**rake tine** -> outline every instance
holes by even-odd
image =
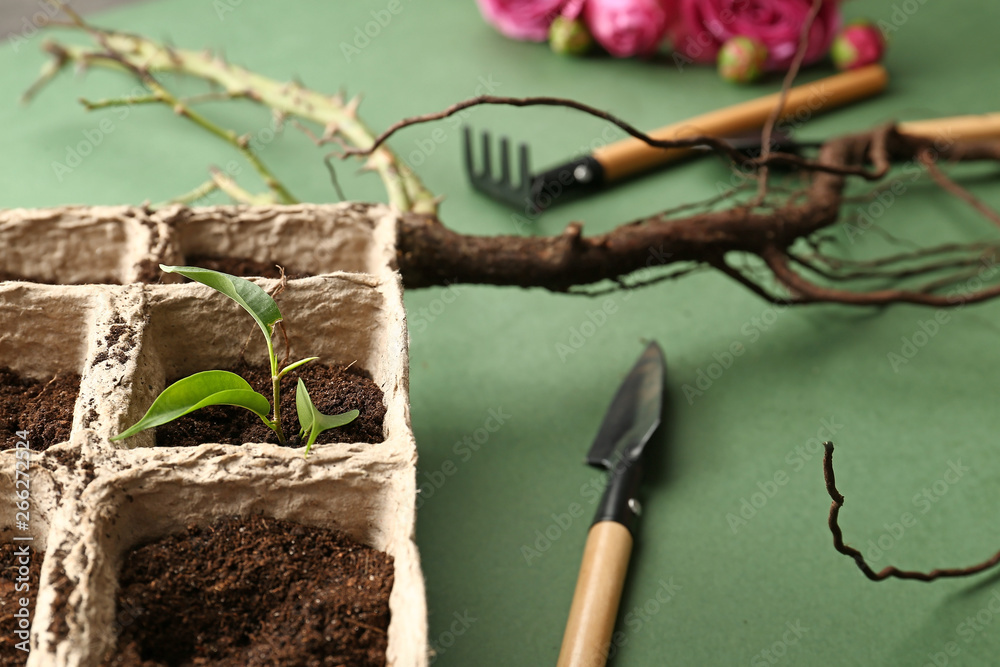
[[[491,143],[491,138],[488,131],[483,131],[481,135],[481,139],[483,167],[481,174],[481,178],[485,180],[490,178],[492,174]]]
[[[508,137],[502,137],[500,143],[500,171],[499,184],[510,185],[511,182],[510,175],[509,142]]]
[[[471,128],[467,125],[463,125],[463,146],[464,150],[465,164],[467,175],[471,178],[475,178],[475,171],[473,157]]]
[[[519,184],[518,189],[522,191],[526,191],[530,190],[531,184],[531,179],[529,157],[529,150],[526,142],[519,144]]]

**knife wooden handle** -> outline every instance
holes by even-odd
[[[873,64],[865,67],[828,77],[790,89],[779,119],[798,114],[811,115],[877,94],[885,88],[889,75],[881,65]],[[704,136],[732,136],[762,128],[780,100],[780,92],[703,114],[647,133],[657,140],[671,140]],[[663,149],[654,148],[635,138],[630,138],[596,149],[592,156],[603,166],[606,182],[614,181],[692,154],[693,148]]]
[[[918,121],[901,122],[897,126],[899,132],[903,134],[941,140],[947,142],[966,140],[989,139],[1000,139],[1000,113],[989,113],[978,115],[969,115]]]
[[[624,525],[615,521],[601,521],[593,525],[589,531],[568,620],[557,665],[559,667],[602,667],[606,662],[633,543],[632,535]]]

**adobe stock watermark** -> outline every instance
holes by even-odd
[[[402,161],[411,168],[417,168],[423,165],[429,157],[435,153],[437,149],[447,142],[469,117],[472,109],[464,109],[442,120],[445,128],[436,127],[424,136],[412,141],[413,148],[404,154],[405,148],[399,152]],[[477,84],[473,91],[473,97],[478,97],[484,95],[493,95],[502,85],[500,81],[495,81],[492,73],[485,76],[478,76]]]
[[[466,287],[458,283],[457,279],[445,283],[446,288],[427,305],[415,310],[416,316],[410,319],[409,326],[411,332],[422,333],[439,317],[444,313],[448,306],[452,304],[463,294]]]
[[[624,620],[625,630],[615,631],[605,652],[605,660],[612,660],[621,648],[625,646],[635,636],[664,608],[671,603],[683,587],[675,582],[673,577],[659,578],[657,590],[648,598],[625,613]]]
[[[30,533],[31,515],[31,475],[32,451],[28,430],[22,430],[15,433],[14,490],[12,494],[11,507],[15,510],[14,525],[18,533],[11,537],[15,547],[12,554],[14,561],[9,568],[12,574],[16,573],[14,588],[8,592],[10,608],[17,607],[11,614],[11,622],[17,642],[12,640],[16,649],[25,653],[30,653],[29,643],[32,615],[30,607],[31,599],[27,597],[31,592],[30,572],[33,558],[41,558],[40,554],[35,553],[29,543],[34,541]],[[25,597],[15,597],[14,593],[19,593]]]
[[[940,332],[943,326],[951,322],[955,312],[964,307],[968,294],[981,290],[986,283],[997,275],[999,269],[995,252],[980,259],[980,267],[976,275],[954,288],[946,294],[947,301],[956,305],[949,308],[939,308],[931,317],[919,319],[914,330],[910,335],[901,337],[901,344],[898,351],[888,351],[886,358],[894,373],[900,373],[900,369],[910,363]]]
[[[591,512],[601,498],[606,486],[605,473],[599,473],[580,486],[579,494],[585,503],[571,502],[564,511],[551,513],[551,522],[543,528],[535,530],[533,536],[520,547],[520,553],[529,566],[546,552],[581,518]],[[627,468],[635,462],[624,458],[617,452],[611,466],[619,472]]]
[[[567,362],[568,358],[581,350],[610,320],[619,310],[620,304],[630,300],[635,292],[631,290],[626,288],[606,298],[596,307],[587,309],[585,316],[578,324],[569,327],[567,336],[564,341],[555,342],[555,351],[563,363]],[[656,248],[649,246],[646,266],[634,273],[632,279],[638,285],[654,277],[657,267],[667,264],[673,253],[664,251],[663,243]]]
[[[1000,587],[995,587],[985,605],[978,610],[961,621],[955,628],[956,640],[946,642],[939,651],[933,651],[926,654],[927,660],[921,663],[921,667],[947,667],[960,664],[953,660],[961,655],[963,647],[959,640],[966,645],[970,644],[986,631],[991,628],[993,623],[1000,615]]]
[[[911,185],[925,174],[926,166],[918,159],[914,158],[904,163],[900,168],[900,176],[873,193],[874,197],[870,202],[864,205],[859,205],[856,211],[856,220],[855,224],[845,223],[843,229],[848,241],[853,244],[875,226],[896,201],[906,193]],[[952,132],[944,130],[933,142],[927,154],[933,160],[941,152],[951,147],[956,140]]]
[[[696,399],[703,396],[727,371],[735,365],[737,359],[741,356],[767,332],[771,330],[781,316],[788,308],[788,304],[769,304],[760,314],[752,317],[739,327],[739,332],[744,339],[732,341],[725,350],[712,354],[714,361],[705,366],[696,369],[694,382],[682,384],[683,394],[689,405],[693,405]]]
[[[917,526],[919,515],[926,514],[972,469],[963,465],[960,459],[956,461],[949,460],[943,474],[932,483],[924,487],[912,497],[911,502],[918,514],[909,511],[901,513],[897,521],[883,523],[884,532],[875,538],[869,540],[866,546],[865,558],[872,564],[880,560],[903,539],[907,530]]]
[[[420,509],[425,501],[433,497],[436,492],[446,484],[447,480],[458,472],[459,464],[468,462],[489,440],[493,434],[499,431],[512,417],[510,413],[505,413],[502,407],[487,410],[486,417],[480,426],[454,443],[452,447],[452,453],[455,458],[446,458],[436,470],[421,472],[417,480],[417,492],[416,509]]]
[[[109,107],[109,112],[113,113],[114,118],[106,116],[102,118],[95,127],[81,131],[82,139],[75,144],[67,144],[64,149],[65,155],[62,161],[52,161],[51,166],[54,174],[60,183],[84,162],[104,141],[111,134],[117,129],[119,123],[125,121],[131,114],[135,103],[129,103],[119,106]],[[137,86],[123,99],[132,100],[148,97],[148,90],[142,86]]]
[[[889,39],[891,34],[896,32],[906,24],[909,20],[921,7],[927,3],[927,0],[905,0],[902,2],[893,4],[892,8],[892,12],[888,19],[880,19],[875,23],[886,39]]]
[[[586,318],[578,324],[569,328],[569,334],[565,343],[560,341],[555,344],[555,350],[562,362],[566,363],[568,357],[581,350],[592,337],[602,328],[606,325],[610,318],[619,311],[619,304],[617,299],[613,297],[604,298],[599,307],[586,309]],[[631,297],[631,292],[625,292],[622,298],[623,302]]]
[[[857,206],[855,224],[845,223],[843,229],[848,241],[853,244],[875,226],[897,199],[905,194],[909,188],[909,184],[919,179],[925,171],[914,159],[902,165],[902,176],[874,193],[874,199],[867,204]]]
[[[470,615],[470,612],[466,609],[462,613],[454,612],[448,629],[439,634],[435,639],[430,642],[430,656],[429,663],[433,664],[440,656],[444,654],[455,645],[459,638],[463,636],[472,626],[478,619]]]
[[[770,665],[775,665],[783,661],[788,654],[789,650],[797,645],[803,636],[810,630],[804,626],[800,620],[786,622],[783,630],[778,639],[752,657],[750,663],[752,667],[766,667]]]
[[[823,454],[823,442],[831,440],[844,429],[845,425],[838,422],[832,417],[820,419],[820,424],[815,437],[808,438],[802,445],[797,445],[788,451],[783,460],[787,468],[780,467],[768,478],[756,482],[756,490],[746,496],[741,497],[738,508],[726,514],[725,519],[731,531],[735,535],[753,519],[791,480],[791,473],[796,473],[804,469],[809,462]]]
[[[587,514],[587,506],[578,502],[571,502],[564,511],[551,513],[552,522],[543,528],[535,530],[531,540],[520,547],[520,552],[527,565],[531,566],[533,561],[541,557],[582,517]],[[604,488],[604,483],[601,477],[596,477],[580,486],[580,495],[586,499],[590,506],[596,505]]]
[[[35,0],[34,6],[38,8],[33,13],[22,18],[20,29],[9,32],[5,37],[11,45],[12,50],[16,53],[32,39],[42,30],[49,26],[51,22],[55,20],[60,11],[58,4],[52,0]]]
[[[226,20],[226,15],[235,11],[238,7],[242,5],[244,0],[213,0],[213,7],[220,22]]]
[[[370,10],[371,20],[367,21],[362,25],[355,26],[351,42],[341,41],[339,47],[348,64],[359,55],[391,24],[395,17],[402,13],[406,9],[401,0],[389,0],[384,7],[376,10]]]
[[[61,182],[83,164],[86,159],[98,149],[108,137],[118,129],[120,123],[125,121],[132,113],[135,106],[142,103],[140,100],[148,99],[149,93],[145,87],[137,86],[122,98],[123,104],[106,107],[111,116],[102,117],[95,127],[81,131],[82,139],[74,144],[67,144],[64,149],[64,157],[62,161],[52,161],[51,166],[58,182]],[[272,115],[269,123],[253,131],[240,135],[239,142],[257,154],[261,154],[267,146],[283,135],[286,126],[278,116]],[[226,165],[224,172],[231,177],[237,176],[244,170],[237,161],[229,161]]]

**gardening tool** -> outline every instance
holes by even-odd
[[[558,662],[558,667],[600,667],[605,664],[633,543],[632,529],[641,510],[638,498],[644,448],[661,422],[665,368],[663,353],[656,342],[650,342],[617,391],[587,456],[586,463],[609,471],[607,485],[588,535]]]
[[[941,146],[960,141],[987,140],[1000,140],[1000,113],[988,113],[985,114],[957,116],[896,123],[896,129],[900,134],[932,140],[935,146]],[[771,152],[800,153],[803,148],[817,148],[823,146],[824,140],[800,140],[790,132],[776,127],[771,138]],[[751,158],[759,156],[762,152],[761,135],[755,132],[728,138],[730,144]],[[696,150],[709,151],[709,147],[699,146]]]
[[[518,180],[516,185],[511,178],[509,142],[506,137],[500,139],[500,176],[494,179],[490,149],[490,134],[482,134],[482,170],[477,170],[473,161],[471,131],[466,127],[464,136],[465,168],[473,187],[495,199],[535,215],[558,201],[567,201],[659,166],[695,154],[694,148],[654,148],[636,138],[623,139],[541,173],[532,176],[527,144],[518,145]],[[888,75],[881,65],[868,66],[791,88],[778,120],[794,116],[802,118],[880,93],[888,82]],[[735,136],[763,128],[780,99],[779,92],[668,125],[648,133],[652,138],[666,141],[701,136]]]
[[[516,186],[511,176],[508,138],[500,138],[500,173],[498,179],[493,176],[489,133],[482,134],[483,169],[475,170],[471,134],[467,127],[464,134],[465,168],[473,187],[498,200],[530,214],[537,214],[557,201],[568,201],[662,165],[698,153],[694,148],[661,149],[652,147],[637,138],[628,138],[599,148],[590,153],[538,174],[531,175],[528,146],[522,143],[518,148],[518,180]],[[789,89],[778,120],[794,117],[804,119],[821,112],[880,93],[887,85],[888,75],[882,66],[874,64]],[[728,137],[762,129],[780,100],[780,92],[707,113],[654,130],[648,134],[656,140],[673,140],[703,136]]]
[[[1000,112],[992,113],[969,115],[914,121],[901,122],[897,124],[897,129],[901,134],[930,139],[947,144],[954,142],[993,139],[1000,139]]]

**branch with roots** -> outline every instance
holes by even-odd
[[[44,47],[52,57],[27,99],[68,66],[118,69],[136,77],[149,92],[141,98],[84,103],[88,110],[121,104],[161,103],[232,146],[253,166],[268,192],[253,195],[217,171],[210,180],[178,201],[190,202],[217,188],[248,204],[295,202],[294,196],[256,154],[246,137],[221,127],[197,112],[196,105],[208,99],[246,99],[267,108],[281,120],[290,119],[320,145],[337,144],[339,157],[360,159],[382,178],[391,205],[399,212],[397,263],[407,289],[457,282],[540,288],[589,296],[673,280],[699,269],[715,269],[769,302],[798,305],[824,302],[876,307],[900,302],[943,308],[985,301],[1000,295],[1000,284],[990,283],[1000,239],[917,248],[864,261],[835,256],[831,231],[840,221],[850,182],[875,183],[871,196],[894,185],[889,176],[893,163],[919,164],[939,187],[999,226],[1000,215],[942,172],[940,163],[1000,162],[1000,141],[937,142],[900,133],[893,124],[827,140],[814,160],[765,150],[759,158],[747,160],[720,137],[698,137],[681,141],[657,141],[616,116],[575,101],[549,97],[519,98],[485,96],[461,102],[441,111],[402,120],[377,137],[357,116],[358,101],[312,91],[300,84],[275,81],[228,63],[211,53],[178,49],[139,36],[95,28],[64,6],[73,26],[88,35],[95,44],[84,46],[48,41]],[[584,237],[581,223],[571,223],[559,236],[547,237],[461,235],[445,226],[437,217],[437,200],[385,143],[397,131],[416,124],[436,121],[477,105],[562,106],[605,119],[632,136],[661,149],[703,145],[749,172],[757,187],[753,197],[740,199],[738,187],[707,202],[687,205],[622,224],[608,233]],[[834,500],[830,523],[838,550],[855,558],[865,575],[877,580],[891,576],[922,579],[973,574],[998,563],[1000,555],[974,568],[917,573],[895,570],[871,571],[857,552],[844,544],[836,518],[843,500],[833,484],[832,445],[824,460],[828,489]],[[213,92],[187,100],[173,94],[158,77],[168,72],[205,81]],[[770,184],[769,165],[792,165],[805,184],[790,192]],[[784,96],[795,79],[806,39],[781,89]],[[778,117],[777,109],[763,130],[766,147]]]
[[[553,98],[481,97],[461,102],[444,111],[402,120],[377,137],[357,116],[358,101],[311,91],[300,84],[275,81],[228,63],[211,53],[179,49],[135,35],[99,29],[85,23],[69,10],[73,26],[87,33],[97,45],[81,46],[48,41],[44,47],[53,57],[27,98],[67,66],[112,68],[129,72],[150,90],[143,102],[164,104],[232,146],[248,159],[267,187],[266,194],[250,194],[219,173],[181,201],[190,201],[217,187],[242,203],[294,202],[293,195],[254,152],[246,137],[218,126],[197,112],[196,105],[208,99],[247,99],[264,106],[281,119],[290,118],[320,144],[337,144],[341,158],[359,158],[383,179],[391,204],[400,211],[398,266],[409,289],[454,282],[533,287],[591,295],[665,281],[699,269],[714,268],[772,303],[803,304],[826,302],[874,306],[905,302],[940,307],[979,302],[1000,295],[1000,285],[983,284],[975,278],[989,268],[999,241],[935,246],[862,261],[831,255],[829,230],[839,223],[849,181],[873,182],[885,188],[892,163],[919,162],[939,185],[1000,225],[1000,216],[941,171],[939,163],[1000,160],[999,141],[954,142],[935,146],[931,140],[902,135],[891,124],[826,141],[815,160],[771,151],[754,160],[741,159],[729,143],[717,137],[699,137],[678,141],[657,141],[613,115],[578,102]],[[632,221],[602,235],[584,236],[580,223],[573,223],[555,237],[477,236],[453,232],[437,218],[437,201],[415,175],[388,147],[386,140],[401,128],[445,118],[472,106],[491,105],[567,107],[607,120],[654,147],[673,148],[700,145],[739,162],[741,170],[759,181],[758,195],[750,201],[738,201],[738,188],[718,198],[734,200],[730,209],[691,213],[696,204]],[[789,164],[803,174],[806,185],[791,194],[767,191],[767,165]],[[204,80],[215,92],[188,100],[172,94],[157,77],[168,72]],[[129,99],[84,103],[90,109],[137,102]],[[764,130],[772,131],[776,115]]]

